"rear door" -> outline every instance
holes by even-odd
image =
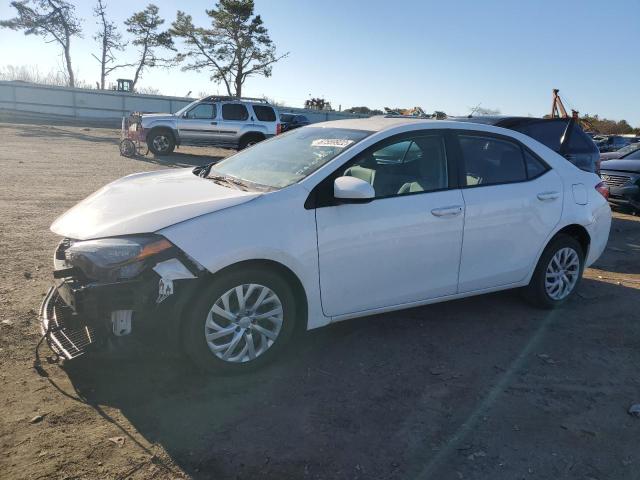
[[[218,124],[218,138],[220,144],[236,147],[244,127],[249,123],[249,112],[245,104],[238,102],[225,102],[221,104],[221,111],[220,120]]]
[[[182,143],[189,144],[203,144],[212,143],[214,137],[218,129],[216,117],[217,113],[216,104],[209,102],[203,102],[196,105],[180,117],[177,123],[179,133]]]
[[[461,182],[466,211],[459,281],[459,292],[463,293],[508,285],[522,281],[532,269],[538,253],[560,218],[562,210],[562,183],[560,177],[539,158],[523,146],[508,137],[478,132],[460,132],[457,136],[462,159]]]

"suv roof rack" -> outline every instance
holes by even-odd
[[[243,97],[227,96],[214,95],[208,96],[203,98],[203,100],[212,101],[222,101],[233,100],[243,102],[243,101],[250,102],[269,104],[269,103],[266,99],[262,98]]]

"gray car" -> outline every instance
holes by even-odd
[[[209,96],[195,101],[173,114],[142,114],[141,121],[144,137],[151,152],[157,155],[165,155],[171,153],[177,145],[210,146],[238,149],[243,149],[279,133],[281,128],[278,111],[264,100],[232,97]]]

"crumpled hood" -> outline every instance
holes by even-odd
[[[186,168],[134,174],[124,177],[109,184],[94,193],[57,218],[51,226],[52,231],[61,236],[82,240],[112,236],[155,232],[166,227],[205,214],[244,203],[263,194],[259,192],[247,192],[219,185],[210,180],[201,178],[193,174],[191,168]]]

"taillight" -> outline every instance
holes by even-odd
[[[609,193],[610,195],[609,187],[603,182],[599,182],[595,187],[595,188],[607,201],[609,198]]]
[[[282,125],[279,123],[277,123],[276,126],[276,135],[281,134],[282,132]]]

